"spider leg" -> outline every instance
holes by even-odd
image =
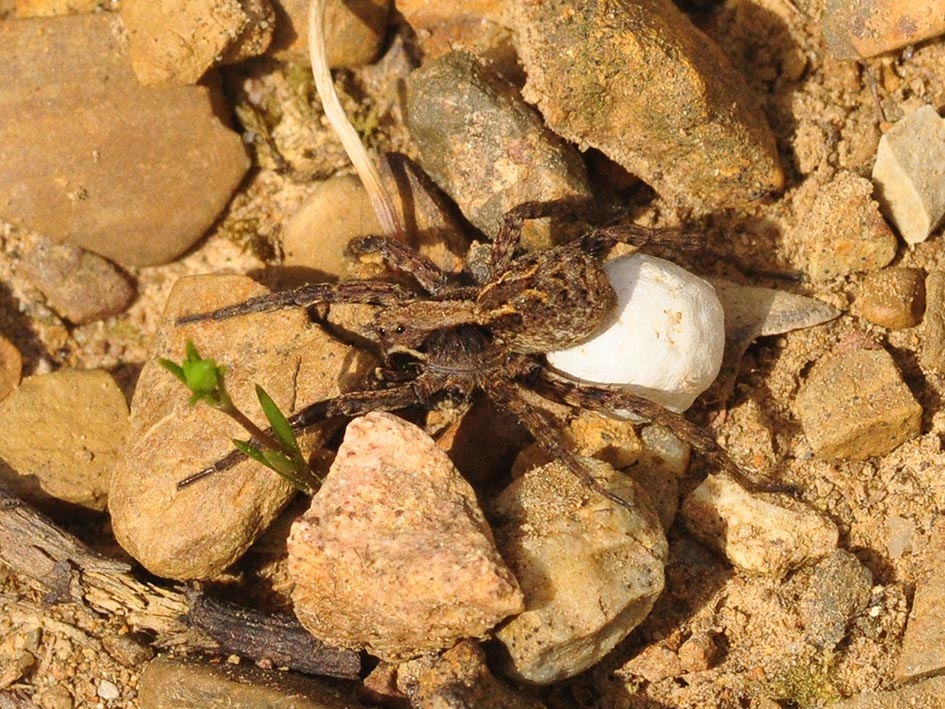
[[[535,201],[525,202],[509,210],[505,215],[493,243],[490,266],[492,278],[496,277],[508,268],[513,258],[515,250],[519,244],[522,228],[525,221],[539,218],[586,213],[588,209],[587,200],[577,201],[573,199],[560,199],[546,202]]]
[[[291,290],[266,294],[209,312],[195,313],[182,316],[175,321],[177,325],[210,320],[216,321],[247,314],[271,311],[289,307],[306,307],[319,303],[365,303],[385,306],[415,299],[416,295],[402,286],[382,281],[349,281],[338,283],[321,283],[307,284]]]
[[[596,384],[571,381],[543,367],[534,373],[533,385],[536,392],[550,400],[603,413],[609,413],[623,409],[632,411],[642,417],[666,427],[678,437],[691,445],[714,464],[743,484],[753,487],[725,451],[708,431],[692,423],[682,415],[671,411],[658,404],[616,385]]]
[[[561,422],[549,412],[528,403],[522,394],[518,385],[499,380],[485,384],[483,388],[494,401],[516,415],[522,423],[532,434],[537,442],[551,455],[565,464],[568,468],[585,486],[621,507],[632,509],[633,504],[605,488],[567,445]]]
[[[428,258],[400,241],[384,236],[371,235],[353,238],[348,244],[347,251],[353,256],[377,255],[390,267],[398,270],[412,277],[423,290],[432,295],[438,293],[448,282],[448,275]]]
[[[415,388],[410,384],[384,389],[352,392],[316,402],[305,407],[288,418],[290,426],[294,432],[301,431],[329,418],[338,416],[355,417],[371,411],[386,411],[402,409],[415,404],[419,401]],[[210,466],[179,481],[176,488],[182,489],[201,479],[226,470],[234,466],[246,457],[240,450],[234,450]],[[249,443],[258,445],[258,441],[252,440]],[[271,434],[273,429],[267,429],[266,433]]]
[[[573,242],[573,247],[599,258],[603,258],[619,242],[639,247],[653,245],[667,245],[690,251],[695,250],[704,246],[704,239],[694,232],[676,228],[650,228],[630,223],[631,224],[612,224],[597,228]]]

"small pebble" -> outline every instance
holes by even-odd
[[[873,185],[866,179],[848,171],[843,171],[825,184],[809,177],[793,200],[796,219],[792,228],[797,231],[806,262],[805,268],[814,281],[824,281],[858,272],[873,271],[886,266],[896,255],[898,244],[895,236],[883,218],[878,204],[873,198]]]
[[[708,478],[683,501],[682,514],[688,529],[699,540],[718,551],[735,566],[745,571],[779,577],[790,571],[830,554],[836,547],[839,533],[835,524],[822,514],[787,495],[781,494],[751,494],[733,481],[720,474]]]
[[[123,665],[130,668],[139,668],[154,656],[154,651],[152,647],[137,640],[127,634],[119,635],[108,634],[102,637],[102,645],[109,655]]]
[[[476,641],[462,640],[440,656],[429,655],[401,664],[397,667],[397,687],[410,700],[411,706],[450,709],[478,708],[511,709],[543,709],[545,705],[495,678],[486,663],[485,653]]]
[[[700,394],[710,386],[719,372],[725,345],[724,312],[712,286],[679,266],[663,259],[639,253],[610,260],[603,267],[617,294],[618,302],[612,324],[589,340],[571,349],[548,353],[547,358],[551,366],[574,377],[588,381],[624,385],[629,390],[677,412],[686,410]]]
[[[873,323],[891,329],[901,329],[915,326],[921,321],[925,306],[925,280],[923,272],[919,269],[906,267],[893,267],[867,274],[862,283],[854,307],[854,312]]]
[[[663,588],[667,545],[662,527],[644,492],[629,478],[615,472],[609,465],[591,458],[583,458],[603,486],[631,503],[627,509],[586,488],[560,460],[531,470],[512,482],[496,499],[493,510],[496,543],[521,584],[525,597],[525,611],[505,623],[495,634],[508,654],[508,673],[529,683],[547,684],[576,675],[595,664],[645,619]]]
[[[325,23],[325,40],[329,66],[333,68],[358,67],[371,63],[382,49],[392,2],[388,0],[326,0]],[[272,43],[267,53],[283,61],[300,62],[305,64],[309,62],[308,27],[308,16],[310,0],[272,0],[276,11],[276,27]]]
[[[783,175],[774,138],[750,90],[724,52],[699,30],[670,0],[649,0],[645,2],[574,3],[569,0],[547,0],[516,3],[519,54],[527,76],[523,96],[540,110],[550,128],[583,150],[593,146],[649,184],[663,197],[682,204],[705,208],[726,207],[749,202],[783,186]]]
[[[158,3],[147,0],[123,0],[121,7],[122,18],[129,34],[131,65],[143,85],[167,83],[194,84],[213,66],[238,62],[263,53],[271,42],[275,23],[275,14],[269,0],[190,0],[186,2]]]
[[[653,683],[672,677],[677,677],[684,672],[682,663],[676,651],[662,642],[648,645],[616,672],[617,676],[628,679],[638,677]]]
[[[111,701],[119,699],[121,695],[119,688],[112,682],[106,679],[101,679],[97,685],[97,696],[106,701]]]
[[[887,552],[890,558],[894,561],[900,559],[906,554],[910,553],[913,548],[913,540],[916,530],[916,526],[914,520],[893,515],[887,518],[886,522],[888,531],[887,542]]]
[[[128,433],[128,408],[123,394],[110,375],[102,370],[83,371],[64,369],[56,372],[26,378],[16,390],[0,403],[0,419],[3,423],[3,434],[0,438],[0,475],[17,494],[34,503],[53,507],[60,501],[102,511],[106,505],[110,476]]]
[[[797,610],[803,624],[805,638],[818,648],[831,650],[846,636],[848,626],[852,618],[865,610],[870,600],[873,578],[869,570],[852,554],[846,550],[838,549],[814,566],[807,585],[802,592],[797,606]]]
[[[830,53],[841,59],[861,60],[914,44],[926,39],[945,33],[945,0],[827,0],[823,15],[823,36]]]
[[[0,111],[4,116],[0,128],[0,219],[88,250],[123,265],[150,265],[171,261],[193,245],[212,226],[250,166],[241,138],[219,120],[214,108],[223,103],[217,87],[142,87],[131,68],[122,37],[125,30],[115,12],[0,22]]]
[[[921,348],[919,354],[920,362],[924,370],[935,372],[945,372],[945,271],[939,270],[933,270],[928,273],[925,283],[926,303],[926,310],[921,329]]]
[[[4,399],[19,385],[22,372],[22,357],[18,349],[7,339],[0,335],[0,402]]]
[[[246,439],[246,431],[224,414],[204,405],[191,406],[185,387],[156,361],[162,356],[178,362],[184,357],[186,339],[193,340],[200,354],[227,366],[226,387],[237,406],[258,424],[264,420],[254,391],[261,385],[286,414],[303,405],[336,395],[364,376],[371,362],[309,322],[303,310],[295,309],[246,315],[214,322],[199,322],[176,327],[173,320],[185,313],[205,312],[268,292],[249,277],[206,275],[180,279],[170,293],[163,317],[165,324],[154,338],[132,400],[130,434],[112,476],[109,509],[116,539],[131,555],[157,576],[184,580],[214,577],[238,559],[279,513],[296,491],[272,471],[254,462],[245,460],[226,472],[208,477],[184,489],[177,489],[179,480],[206,467],[233,450],[232,438]],[[325,423],[299,437],[304,451],[320,446],[335,432],[334,424]]]
[[[923,573],[916,583],[912,608],[906,629],[896,670],[896,676],[899,681],[910,681],[942,673],[945,668],[945,644],[941,641],[945,634],[945,519],[940,517],[934,522],[928,546],[925,550]]]
[[[523,202],[568,199],[583,202],[591,198],[586,170],[578,152],[545,127],[539,114],[524,101],[516,88],[487,69],[474,56],[461,52],[453,52],[426,64],[408,76],[406,91],[408,128],[420,151],[420,163],[426,171],[456,202],[466,217],[490,239],[495,235],[506,212]],[[530,246],[551,244],[547,225],[544,220],[527,222],[523,231],[523,240]]]
[[[45,296],[50,307],[73,324],[84,324],[103,319],[124,311],[135,299],[135,289],[128,276],[110,262],[98,255],[69,244],[57,244],[43,237],[36,237],[23,253],[18,268]]]
[[[264,707],[274,709],[359,709],[365,707],[340,685],[295,673],[264,669],[245,662],[237,665],[196,660],[179,660],[157,657],[142,668],[138,686],[138,706],[142,709],[200,709],[222,707],[229,709],[258,709]]]
[[[906,242],[912,244],[923,242],[939,224],[945,214],[945,172],[940,168],[945,162],[945,125],[934,107],[926,105],[897,122],[880,140],[872,175],[878,196],[884,210]]]
[[[469,484],[460,476],[445,453],[419,428],[390,414],[375,411],[350,422],[330,472],[312,501],[310,509],[293,524],[288,543],[289,573],[295,585],[292,597],[297,618],[313,635],[331,646],[363,649],[389,662],[451,647],[460,638],[485,636],[499,621],[522,610],[522,591],[493,544],[492,535]]]
[[[677,653],[683,668],[684,672],[700,672],[713,668],[719,654],[719,645],[712,633],[698,632],[689,637],[680,647]]]
[[[904,382],[892,357],[883,349],[858,348],[833,353],[819,359],[811,369],[796,398],[797,413],[806,436],[816,455],[822,458],[860,460],[888,453],[920,432],[922,409]]]

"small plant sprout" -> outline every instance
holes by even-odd
[[[193,406],[201,402],[227,415],[241,425],[252,437],[248,440],[232,440],[240,452],[274,471],[302,492],[311,496],[320,483],[320,478],[314,473],[302,454],[295,435],[286,417],[262,387],[256,385],[256,394],[263,412],[271,428],[271,433],[261,429],[234,404],[225,387],[224,378],[226,367],[217,364],[215,360],[202,358],[192,340],[186,340],[186,358],[179,364],[165,358],[160,358],[159,363],[181,381],[191,392],[189,403]]]

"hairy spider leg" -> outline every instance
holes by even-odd
[[[302,431],[324,420],[338,416],[355,417],[373,411],[392,411],[405,408],[420,403],[415,387],[411,383],[385,389],[351,392],[310,404],[288,418],[289,425],[294,432]],[[178,482],[177,488],[182,489],[206,477],[233,467],[247,456],[235,449],[210,466]],[[259,445],[258,440],[252,439],[250,444]],[[265,431],[268,435],[273,433],[271,428]]]
[[[564,463],[568,468],[586,487],[618,505],[628,509],[634,509],[633,503],[608,490],[594,477],[589,469],[572,451],[567,443],[561,422],[549,412],[531,404],[524,398],[520,385],[499,380],[483,384],[483,388],[488,396],[501,406],[514,413],[535,439],[552,457]]]
[[[561,199],[546,202],[532,201],[522,203],[508,211],[504,216],[493,242],[490,264],[492,280],[509,268],[513,260],[515,251],[519,244],[522,230],[525,221],[533,219],[566,215],[572,215],[587,211],[587,199],[580,202],[571,199]]]
[[[291,307],[306,307],[320,303],[360,303],[387,306],[416,299],[417,295],[402,286],[384,281],[372,281],[349,281],[337,283],[323,283],[307,284],[291,290],[271,293],[255,297],[242,302],[212,311],[185,315],[175,320],[178,325],[209,320],[216,321],[247,314],[271,311]]]
[[[743,474],[711,434],[691,422],[682,415],[671,411],[656,403],[633,393],[618,385],[595,384],[570,380],[543,366],[540,370],[533,374],[533,385],[536,392],[549,400],[575,407],[584,408],[606,414],[622,410],[628,410],[648,420],[666,427],[679,438],[693,446],[697,451],[722,470],[750,488],[752,484],[746,480]]]
[[[448,285],[448,275],[427,257],[405,244],[393,238],[377,235],[355,237],[348,243],[347,250],[350,255],[357,256],[376,255],[383,260],[388,267],[398,270],[412,277],[425,292],[431,295],[435,295]]]

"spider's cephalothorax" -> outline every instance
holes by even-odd
[[[421,255],[393,239],[373,236],[354,239],[348,249],[355,255],[373,254],[412,278],[418,287],[414,290],[382,280],[365,280],[312,284],[289,291],[264,295],[217,311],[185,316],[178,323],[222,319],[252,312],[325,303],[365,303],[377,305],[373,326],[385,373],[374,388],[352,392],[308,406],[289,418],[293,428],[302,429],[332,415],[356,416],[375,410],[393,410],[415,405],[434,406],[444,399],[467,399],[480,390],[500,406],[515,414],[549,453],[563,462],[590,487],[621,504],[627,503],[601,487],[569,447],[561,423],[546,410],[531,403],[523,394],[526,388],[551,401],[598,411],[630,410],[662,424],[731,471],[733,466],[711,436],[685,419],[618,386],[576,382],[548,368],[543,353],[570,347],[589,338],[607,323],[616,301],[614,292],[599,262],[618,241],[636,245],[680,240],[680,233],[644,229],[635,225],[603,227],[567,244],[514,257],[523,221],[561,211],[561,204],[526,203],[508,213],[493,245],[489,277],[480,288],[462,285]],[[236,451],[209,468],[187,479],[186,483],[234,464],[241,456]]]

